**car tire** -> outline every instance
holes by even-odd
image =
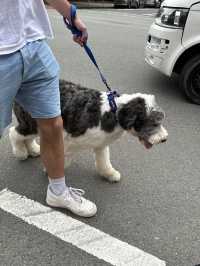
[[[193,103],[200,105],[200,55],[197,55],[189,60],[185,65],[182,70],[179,79],[179,84],[180,88],[184,90],[186,97]]]

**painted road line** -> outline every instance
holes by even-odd
[[[0,191],[0,208],[5,211],[21,219],[27,223],[45,231],[66,242],[69,243],[90,254],[113,265],[122,266],[166,266],[165,262],[152,255],[149,254],[139,249],[109,235],[84,223],[70,217],[60,212],[20,195],[10,191],[6,189]]]
[[[155,14],[151,14],[153,13],[149,14],[142,14],[145,16],[155,17],[157,15]]]

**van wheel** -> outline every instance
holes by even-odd
[[[197,55],[187,62],[183,68],[180,75],[179,84],[181,88],[182,89],[183,89],[188,99],[192,102],[200,105],[200,55]]]

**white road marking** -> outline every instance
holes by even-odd
[[[155,17],[157,15],[155,14],[151,14],[153,13],[149,14],[142,14],[145,16]]]
[[[58,211],[56,211],[39,203],[20,195],[5,189],[0,192],[0,208],[7,212],[12,214],[21,219],[27,223],[45,231],[46,231],[60,239],[75,246],[100,259],[113,265],[122,266],[166,266],[165,262],[137,248],[119,240],[107,234],[84,223],[74,219]]]

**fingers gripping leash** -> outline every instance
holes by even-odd
[[[106,87],[108,91],[107,94],[108,101],[112,111],[113,112],[115,113],[117,110],[117,106],[115,101],[115,97],[119,97],[119,94],[115,91],[112,90],[108,84],[97,63],[95,58],[90,47],[88,46],[87,42],[84,42],[83,46],[85,50],[90,59],[97,69],[101,78],[102,81]],[[63,17],[64,22],[66,26],[71,32],[72,34],[78,36],[76,37],[81,37],[83,33],[78,29],[77,28],[74,23],[76,16],[76,7],[75,5],[71,5],[71,15],[70,20]]]

